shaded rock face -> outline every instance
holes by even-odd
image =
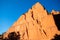
[[[52,39],[50,40],[60,40],[60,35],[55,34],[57,35],[53,36],[56,38]]]
[[[53,15],[55,23],[59,31],[60,29],[60,14],[56,14],[58,15]]]
[[[48,14],[47,12],[42,5],[38,2],[34,5],[33,5],[31,9],[29,9],[29,11],[22,15],[12,26],[12,28],[11,26],[5,34],[4,33],[4,38],[7,37],[10,32],[19,32],[20,34],[20,40],[50,40],[56,38],[54,37],[57,33],[57,35],[60,35],[60,31],[58,29],[59,26],[57,27],[55,16],[55,15],[59,14],[60,16],[59,12],[53,11],[52,10],[51,14]]]

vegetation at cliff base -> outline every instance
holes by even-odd
[[[8,37],[3,38],[3,34],[1,35],[0,36],[0,40],[20,40],[20,36],[19,32],[15,33],[16,32],[12,32],[8,34]]]

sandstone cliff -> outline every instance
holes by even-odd
[[[55,33],[56,34],[60,35],[60,31],[59,31],[55,22],[53,14],[54,15],[56,15],[60,14],[60,13],[53,10],[50,15],[49,13],[48,15],[48,13],[44,8],[38,1],[35,5],[34,4],[30,10],[29,8],[29,11],[24,14],[12,25],[4,35],[4,37],[8,37],[6,36],[11,32],[19,32],[21,36],[20,35],[20,40],[52,40],[50,39],[54,38]]]

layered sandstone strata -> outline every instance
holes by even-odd
[[[4,37],[8,37],[6,36],[11,32],[19,32],[21,36],[20,35],[20,40],[50,40],[55,37],[53,36],[56,34],[58,34],[59,36],[60,32],[57,27],[54,20],[53,15],[55,15],[60,14],[60,13],[53,10],[50,15],[49,13],[48,15],[48,13],[44,8],[38,1],[35,5],[34,4],[30,10],[29,8],[29,11],[24,14],[12,25],[4,35]]]

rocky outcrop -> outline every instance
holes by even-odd
[[[12,25],[4,35],[4,37],[8,37],[6,36],[11,32],[19,32],[20,34],[20,40],[52,40],[50,39],[54,38],[55,34],[56,34],[60,35],[60,31],[58,29],[56,24],[55,23],[53,15],[55,15],[60,14],[59,12],[53,11],[50,13],[52,14],[48,14],[48,13],[44,8],[38,1],[35,5],[34,4],[30,10],[29,8],[29,11],[24,14]]]

